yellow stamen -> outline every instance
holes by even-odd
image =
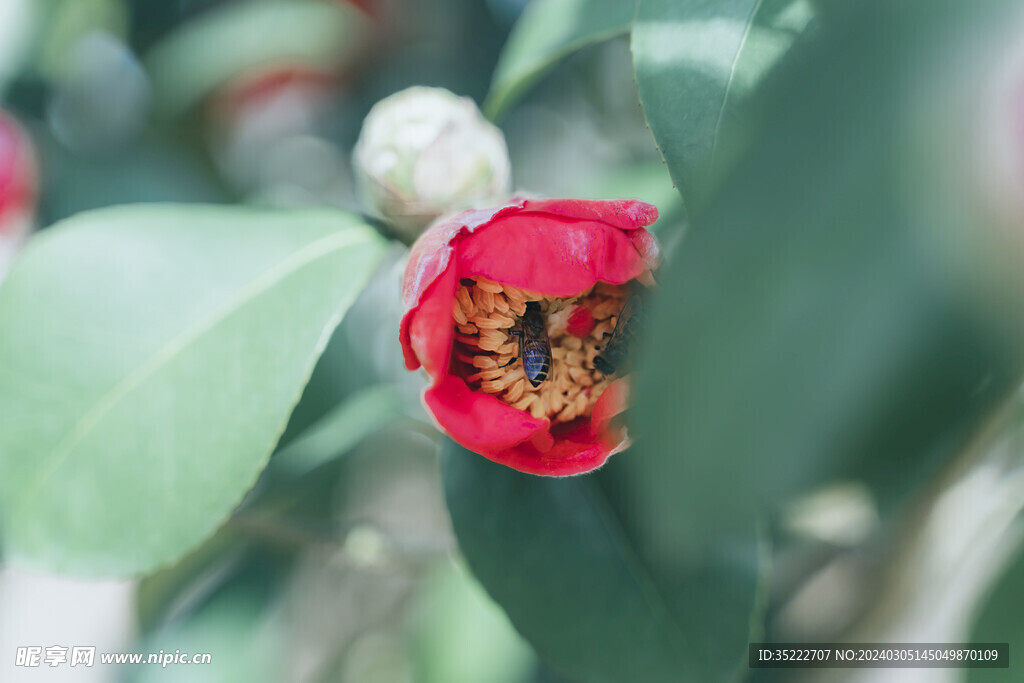
[[[593,367],[593,361],[605,344],[625,301],[626,286],[602,283],[574,297],[558,298],[534,294],[478,277],[461,281],[453,308],[453,324],[456,330],[454,357],[470,369],[464,378],[471,388],[494,395],[501,400],[538,418],[546,418],[554,422],[568,422],[580,417],[588,416],[609,380]],[[547,377],[536,388],[527,380],[520,353],[520,339],[511,332],[521,329],[520,319],[526,312],[526,303],[536,301],[546,321],[552,360]],[[595,317],[595,327],[584,339],[570,335],[565,331],[566,311],[577,305],[587,306]]]
[[[482,330],[495,330],[504,328],[509,329],[514,325],[515,321],[511,318],[506,317],[497,313],[493,313],[488,316],[474,316],[468,320]]]
[[[513,404],[521,398],[525,390],[525,386],[527,383],[525,379],[519,379],[508,389],[504,397],[505,401]]]
[[[476,313],[476,308],[473,302],[470,294],[466,286],[460,286],[456,296],[456,301],[462,310],[464,316],[475,315]]]
[[[476,280],[476,287],[480,290],[494,294],[502,294],[505,288],[499,284],[481,277],[477,277]]]
[[[473,300],[475,303],[478,311],[482,314],[488,314],[492,312],[494,307],[493,300],[494,295],[490,292],[478,288],[474,288],[473,293]]]
[[[457,324],[461,325],[465,325],[468,320],[465,312],[457,299],[453,304],[453,316]]]

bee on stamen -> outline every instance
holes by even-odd
[[[519,355],[501,367],[506,367],[514,363],[521,358],[523,363],[523,369],[528,380],[534,388],[538,387],[547,379],[552,361],[550,342],[548,338],[546,321],[538,303],[534,301],[526,302],[526,310],[520,320],[519,329],[512,329],[510,334],[519,338]]]
[[[642,319],[643,309],[642,298],[638,295],[633,293],[628,299],[619,313],[615,327],[612,332],[604,335],[608,340],[602,350],[593,360],[594,367],[604,375],[612,375],[623,368],[626,363],[630,347],[636,344],[636,331]]]

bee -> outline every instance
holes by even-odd
[[[519,355],[501,367],[506,367],[514,363],[521,358],[523,362],[523,368],[527,378],[533,387],[537,387],[546,380],[551,366],[552,359],[551,348],[546,329],[547,325],[538,303],[532,301],[526,303],[526,310],[520,321],[520,329],[512,329],[511,334],[519,338]]]
[[[595,368],[605,375],[611,375],[624,366],[631,346],[636,343],[636,330],[642,319],[643,309],[642,298],[638,295],[633,293],[628,299],[619,313],[615,327],[611,333],[604,336],[609,338],[600,354],[595,357],[593,363]]]

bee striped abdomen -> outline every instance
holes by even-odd
[[[551,356],[550,345],[545,341],[531,340],[523,343],[521,355],[525,373],[532,386],[537,387],[547,379],[551,364]]]

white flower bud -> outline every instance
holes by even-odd
[[[413,87],[392,95],[377,103],[366,118],[353,154],[356,174],[367,202],[406,235],[414,236],[440,215],[476,202],[503,198],[510,190],[510,164],[507,148],[501,130],[485,120],[473,101],[440,88]]]

